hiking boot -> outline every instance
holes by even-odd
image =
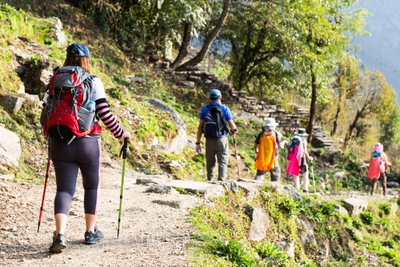
[[[97,229],[97,225],[94,230],[94,232],[90,231],[86,231],[84,237],[85,235],[85,244],[95,244],[99,241],[100,241],[104,238],[104,234],[99,230]]]
[[[56,235],[55,234],[54,232],[53,241],[53,242],[49,249],[50,253],[61,253],[64,248],[65,250],[67,243],[67,239],[64,235],[60,234]]]

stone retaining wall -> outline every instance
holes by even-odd
[[[164,63],[159,66],[159,74],[163,76],[166,79],[178,85],[188,89],[201,88],[207,93],[214,88],[219,89],[221,92],[224,104],[234,104],[240,108],[241,110],[252,114],[263,120],[269,117],[274,118],[279,124],[279,128],[284,132],[294,133],[299,127],[304,127],[308,124],[309,110],[305,108],[297,106],[292,107],[293,112],[286,111],[285,109],[279,108],[275,105],[273,100],[266,102],[260,101],[255,97],[247,96],[247,91],[238,91],[234,90],[233,85],[222,81],[214,74],[199,69],[201,68],[193,67],[185,71],[175,71],[177,72],[165,68],[169,66]],[[313,147],[319,147],[332,149],[336,149],[332,140],[328,139],[321,126],[316,126],[312,144]]]
[[[216,75],[194,68],[192,70],[175,72],[168,70],[163,71],[164,78],[169,80],[178,85],[189,89],[194,88],[202,88],[206,93],[215,88],[220,90],[223,98],[223,102],[228,105],[234,103],[244,111],[253,114],[263,120],[268,117],[273,117],[278,122],[281,129],[283,130],[292,132],[296,130],[302,125],[306,125],[309,117],[309,110],[299,107],[294,108],[295,112],[293,113],[277,107],[273,102],[267,103],[260,101],[255,97],[247,96],[247,92],[243,91],[235,91],[232,84],[220,81]]]

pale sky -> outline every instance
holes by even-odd
[[[354,7],[361,7],[366,9],[373,15],[366,18],[367,24],[365,29],[371,33],[371,36],[367,37],[360,37],[356,39],[356,43],[361,45],[361,50],[358,54],[362,61],[367,67],[369,69],[377,69],[383,73],[389,84],[391,84],[396,91],[398,96],[398,103],[400,98],[400,14],[400,0],[359,0],[358,4]]]

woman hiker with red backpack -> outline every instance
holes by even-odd
[[[383,195],[385,196],[387,192],[387,184],[386,169],[391,165],[385,152],[383,152],[383,146],[380,142],[376,143],[372,152],[369,164],[368,174],[368,178],[370,178],[372,183],[371,194],[372,196],[375,192],[377,187],[377,183],[379,179],[380,180],[382,185]]]
[[[101,128],[96,121],[90,133],[85,136],[70,139],[68,138],[61,139],[50,137],[50,157],[54,165],[56,177],[57,190],[54,202],[54,209],[56,229],[53,236],[53,242],[49,249],[50,253],[60,253],[67,245],[67,239],[65,236],[67,221],[76,187],[78,170],[81,170],[84,190],[84,206],[86,230],[84,234],[85,244],[95,244],[104,238],[103,233],[97,229],[96,223],[99,210],[100,169],[101,165]],[[127,131],[122,129],[113,115],[107,102],[104,87],[100,79],[94,75],[90,75],[92,90],[91,100],[95,102],[95,112],[104,124],[113,134],[118,139],[129,139],[132,135]],[[71,44],[67,49],[67,54],[63,66],[75,66],[82,69],[90,74],[90,52],[86,45],[80,44]],[[53,89],[53,93],[58,88],[48,88]],[[53,84],[51,79],[49,85]]]

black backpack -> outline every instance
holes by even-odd
[[[220,138],[224,136],[228,131],[227,122],[223,113],[220,106],[213,106],[209,105],[208,110],[206,114],[204,119],[203,130],[204,136],[207,138]]]

